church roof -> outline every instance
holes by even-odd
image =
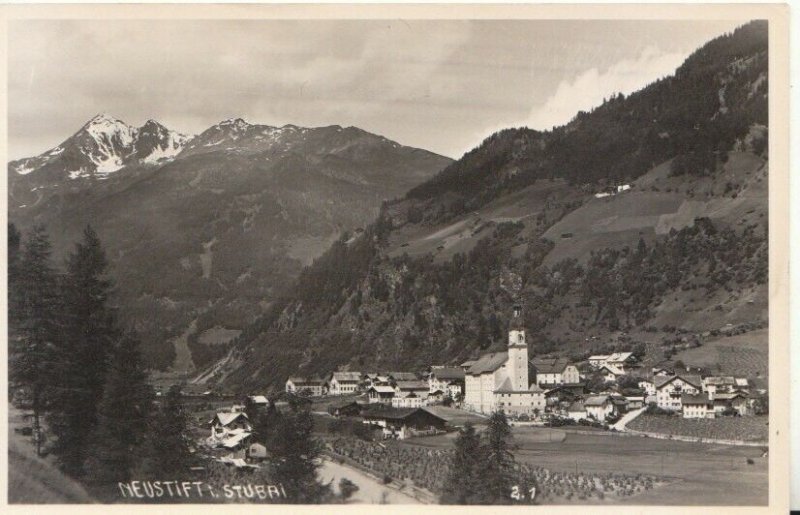
[[[463,369],[456,367],[443,367],[431,370],[431,376],[432,376],[439,380],[448,380],[457,379],[464,380],[465,373]]]
[[[467,372],[470,375],[479,375],[484,373],[493,372],[505,364],[508,358],[507,352],[497,352],[483,355],[471,365]]]

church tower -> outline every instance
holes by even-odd
[[[508,356],[508,368],[512,386],[514,391],[528,391],[530,386],[528,372],[528,351],[524,328],[522,324],[521,310],[521,306],[515,305],[513,309],[513,317],[509,327]]]

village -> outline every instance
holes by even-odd
[[[198,447],[205,449],[214,460],[241,469],[255,469],[270,456],[263,444],[250,441],[254,425],[247,415],[255,410],[281,409],[298,400],[312,407],[327,456],[370,472],[392,470],[392,464],[363,459],[361,447],[391,441],[410,443],[397,449],[428,449],[428,442],[446,442],[467,421],[479,426],[492,412],[504,411],[512,427],[523,438],[553,439],[554,430],[595,431],[594,435],[640,436],[675,441],[752,445],[748,442],[722,441],[708,427],[736,427],[750,419],[761,425],[766,384],[756,378],[710,375],[686,365],[679,369],[663,366],[645,367],[633,352],[616,352],[605,355],[594,355],[576,364],[565,358],[530,357],[525,329],[521,325],[520,307],[515,308],[509,330],[507,349],[455,365],[432,365],[427,371],[369,371],[335,370],[323,377],[288,377],[284,391],[277,395],[258,393],[230,401],[205,421],[205,431],[197,431]],[[643,415],[658,420],[672,421],[673,434],[632,430],[630,424]],[[703,424],[699,435],[680,435],[681,428],[694,424]],[[418,478],[404,487],[435,487]],[[766,444],[762,441],[752,455],[766,457]],[[414,475],[395,471],[396,475]]]

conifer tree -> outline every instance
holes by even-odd
[[[147,423],[147,432],[137,453],[138,461],[135,467],[135,476],[144,480],[157,480],[167,477],[177,479],[185,478],[193,461],[189,446],[189,441],[187,435],[187,417],[182,405],[179,385],[173,385],[162,399],[161,405],[150,417]]]
[[[468,422],[459,433],[455,442],[455,449],[443,495],[441,501],[445,504],[480,504],[483,497],[484,480],[483,475],[485,463],[484,449],[481,444],[480,438],[472,424]]]
[[[103,397],[97,411],[97,424],[87,445],[86,483],[96,488],[99,496],[115,490],[108,487],[122,481],[130,480],[137,458],[137,450],[141,448],[149,416],[152,410],[152,391],[146,381],[147,377],[141,358],[138,339],[127,333],[114,345],[106,377],[107,381],[103,390]]]
[[[17,328],[10,341],[9,355],[10,377],[12,383],[25,387],[29,390],[34,423],[34,437],[37,447],[37,455],[41,452],[42,437],[40,419],[47,406],[46,396],[52,382],[53,351],[60,334],[57,314],[59,302],[57,294],[57,276],[50,263],[51,245],[44,226],[39,225],[34,227],[26,240],[17,280],[19,295],[18,299],[16,320],[12,320]]]
[[[288,495],[288,503],[320,503],[330,498],[331,493],[330,486],[321,484],[317,476],[321,451],[320,443],[313,437],[313,421],[309,408],[299,407],[282,415],[267,446],[273,456],[273,470],[275,474],[275,480],[283,485]]]
[[[511,437],[511,429],[505,415],[501,410],[491,414],[485,434],[485,471],[483,475],[486,492],[485,501],[491,504],[505,504],[510,502],[511,487],[514,481],[514,458],[510,450],[509,441]]]
[[[21,315],[20,298],[21,292],[19,287],[21,258],[21,235],[19,231],[13,223],[8,223],[8,230],[7,240],[8,260],[8,306],[9,322],[15,330],[18,325]]]
[[[97,235],[91,227],[86,227],[82,243],[78,243],[66,263],[66,273],[61,286],[64,309],[64,340],[58,350],[57,381],[51,425],[58,438],[53,450],[63,470],[76,477],[81,477],[86,456],[87,439],[97,422],[97,407],[103,394],[103,388],[108,367],[108,356],[114,342],[120,338],[108,300],[112,284],[106,277],[107,263],[106,256]]]

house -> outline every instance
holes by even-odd
[[[574,401],[567,409],[567,417],[577,422],[587,418],[587,411],[583,401]]]
[[[395,408],[419,408],[428,404],[429,396],[427,390],[423,392],[412,391],[403,391],[397,392],[391,400],[391,406]]]
[[[697,394],[701,392],[702,388],[702,382],[699,376],[681,375],[675,375],[668,377],[655,377],[656,397],[656,403],[659,408],[667,410],[677,411],[681,410],[682,394]]]
[[[382,427],[383,439],[404,439],[416,436],[436,434],[445,430],[446,420],[422,408],[387,408],[379,410],[367,410],[362,414],[365,424]]]
[[[588,362],[591,368],[598,369],[605,365],[607,360],[609,356],[607,355],[593,355],[588,358]]]
[[[609,366],[618,369],[623,373],[629,373],[631,368],[637,368],[639,365],[639,360],[634,356],[632,352],[617,352],[607,355],[594,355],[589,357],[588,360],[590,366],[595,369],[599,369],[605,366]]]
[[[708,376],[702,380],[702,387],[703,391],[712,395],[716,393],[731,393],[737,388],[736,379],[731,376]]]
[[[731,409],[741,416],[747,416],[753,414],[747,395],[741,392],[735,392],[731,393],[708,393],[709,400],[713,403],[714,412],[718,415],[724,414],[726,410]]]
[[[709,397],[707,393],[682,393],[681,398],[682,412],[683,418],[715,418],[714,402]]]
[[[285,391],[288,393],[299,394],[303,392],[310,393],[311,396],[323,396],[326,392],[325,381],[319,378],[291,377],[286,381]]]
[[[631,187],[630,184],[621,184],[623,185],[618,185],[616,188],[616,192],[619,193],[630,190]]]
[[[674,371],[670,368],[665,367],[661,366],[657,366],[651,368],[651,373],[653,377],[663,377],[670,376],[674,375]]]
[[[605,422],[606,418],[614,413],[615,409],[614,405],[611,401],[609,396],[605,395],[597,395],[588,397],[583,403],[586,411],[586,416],[600,422]]]
[[[428,378],[429,392],[433,393],[438,390],[449,394],[451,398],[455,399],[463,393],[465,378],[465,372],[463,368],[459,367],[432,367]]]
[[[638,388],[645,392],[646,396],[655,396],[656,392],[655,383],[651,380],[645,379],[641,379],[637,384]]]
[[[214,440],[221,441],[228,437],[227,436],[233,432],[251,432],[252,426],[248,417],[244,412],[238,412],[234,413],[228,412],[218,412],[210,422],[211,432],[211,436]]]
[[[369,403],[379,403],[390,404],[393,397],[395,396],[396,392],[395,388],[387,385],[375,385],[377,386],[372,386],[366,391],[369,399]]]
[[[267,408],[269,404],[269,401],[266,396],[262,395],[251,395],[247,397],[247,401],[252,405],[259,408]]]
[[[344,395],[356,393],[359,387],[362,374],[359,372],[332,372],[327,382],[329,395]]]
[[[247,450],[246,456],[248,460],[253,461],[264,461],[268,456],[268,452],[266,448],[263,444],[255,442],[250,444]]]
[[[535,381],[538,386],[544,388],[565,384],[572,384],[580,382],[580,375],[576,366],[569,363],[569,360],[565,358],[539,358],[531,361],[532,366],[535,374]]]
[[[388,375],[388,380],[393,383],[404,381],[418,381],[419,377],[415,373],[409,372],[390,372]]]
[[[598,373],[603,377],[606,382],[616,382],[619,377],[625,375],[625,372],[613,365],[607,364],[599,368]]]
[[[402,392],[406,392],[429,393],[429,387],[427,383],[423,381],[419,380],[402,380],[395,382],[395,388],[396,394],[400,394]]]
[[[467,371],[465,377],[464,409],[484,413],[491,413],[499,409],[511,415],[533,415],[544,410],[546,404],[544,391],[535,384],[529,383],[529,370],[528,351],[524,328],[522,327],[521,308],[515,306],[511,326],[508,335],[508,344],[506,352],[498,352],[482,355]]]

